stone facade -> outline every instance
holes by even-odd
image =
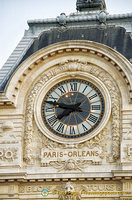
[[[131,64],[121,55],[116,51],[104,45],[92,42],[72,41],[52,45],[38,52],[26,60],[12,76],[5,92],[5,96],[9,99],[10,104],[1,103],[1,113],[0,117],[1,125],[0,169],[1,167],[0,190],[0,199],[38,199],[42,198],[41,190],[46,189],[49,193],[46,199],[131,199],[132,182],[131,177],[132,173],[131,169],[132,161],[131,157],[132,151],[131,133],[132,109],[131,105],[132,99],[131,89],[132,79]],[[108,102],[106,109],[109,110],[101,128],[96,134],[89,137],[84,141],[79,139],[77,143],[73,142],[57,142],[56,135],[49,139],[48,134],[42,126],[41,121],[41,113],[39,116],[39,106],[44,92],[56,82],[66,79],[68,77],[72,77],[81,78],[97,82],[104,91],[104,87],[108,93],[106,98]],[[61,152],[61,157],[58,156]]]

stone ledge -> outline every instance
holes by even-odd
[[[25,173],[27,172],[19,173],[0,173],[0,183],[7,182],[41,182],[50,182],[55,181],[53,182],[64,181],[62,182],[69,181],[103,181],[107,181],[105,182],[114,181],[128,181],[132,180],[132,174],[131,172],[131,176],[126,176],[123,174],[125,173],[120,171],[121,174],[122,172],[122,175],[118,176],[117,175],[112,177],[108,176],[106,176],[107,173],[106,172],[104,177],[103,176],[101,177],[102,174],[100,172],[100,176],[97,177],[98,173],[94,176],[89,177],[89,176],[87,173],[86,175],[84,174],[83,176],[79,174],[77,175],[71,176],[71,174],[67,174],[67,177],[66,174],[58,174],[58,178],[56,173],[55,175],[49,174],[36,174],[38,175],[30,174]]]

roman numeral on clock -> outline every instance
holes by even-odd
[[[77,91],[77,83],[70,83],[70,88],[71,86],[70,91]]]
[[[85,86],[85,87],[82,92],[83,93],[84,93],[88,86]]]
[[[54,115],[48,119],[47,120],[50,125],[53,126],[58,120],[56,116],[57,115]]]
[[[96,123],[96,122],[98,119],[99,118],[94,115],[92,114],[91,113],[88,119],[88,121],[90,121],[94,123]]]
[[[70,135],[75,135],[75,128],[72,126],[70,126]]]
[[[62,96],[65,92],[66,94],[66,91],[64,87],[62,86],[58,87],[59,91],[60,90]]]
[[[54,107],[46,107],[45,110],[47,112],[54,112]]]
[[[50,95],[49,98],[55,100],[55,101],[59,99],[55,97],[52,96],[54,95]]]
[[[64,127],[65,127],[63,123],[60,123],[57,128],[56,130],[61,133],[63,133],[64,129]]]
[[[89,97],[89,100],[91,100],[96,97],[97,97],[97,96],[96,92],[95,94]]]
[[[86,131],[88,130],[87,127],[83,124],[82,123],[83,130]]]
[[[100,110],[101,108],[101,106],[99,105],[92,105],[92,110]]]

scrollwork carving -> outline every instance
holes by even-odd
[[[50,149],[48,150],[52,150],[59,147],[59,148],[64,149],[65,147],[66,146],[62,144],[58,144],[58,143],[51,140],[45,136],[44,135],[42,141],[43,147]]]
[[[84,160],[79,159],[81,160],[79,160],[69,159],[65,161],[62,161],[52,162],[48,165],[52,166],[60,171],[63,170],[69,170],[67,171],[72,170],[78,170],[82,171],[89,163],[89,166],[92,162],[93,161]]]

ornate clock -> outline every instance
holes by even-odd
[[[87,135],[94,131],[100,124],[103,118],[105,110],[105,103],[103,95],[99,89],[92,83],[88,81],[80,79],[67,79],[56,84],[50,89],[46,93],[42,102],[41,108],[42,120],[47,129],[55,135],[63,138],[67,138],[72,139],[82,137]]]

